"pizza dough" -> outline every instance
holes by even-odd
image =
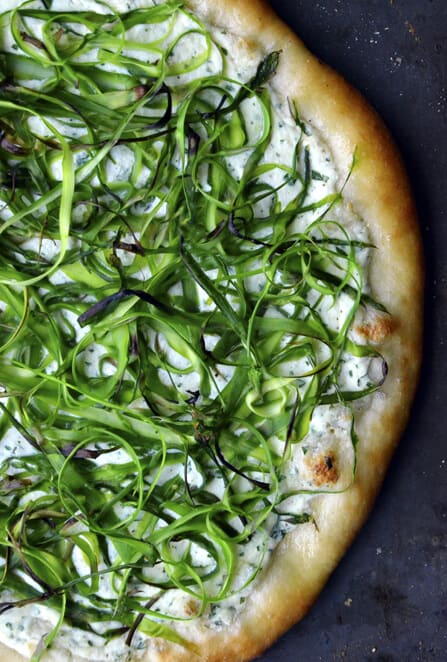
[[[384,359],[389,373],[380,389],[369,398],[367,408],[358,407],[355,411],[355,423],[358,440],[354,483],[338,493],[320,494],[311,500],[312,521],[298,525],[288,533],[269,558],[263,571],[251,587],[243,608],[228,625],[209,627],[203,618],[177,626],[182,635],[196,645],[197,660],[248,660],[259,654],[308,611],[329,576],[369,513],[393,451],[406,423],[418,376],[421,354],[422,312],[422,257],[416,214],[406,174],[395,148],[381,121],[360,95],[333,71],[310,54],[300,40],[273,13],[266,3],[256,0],[242,3],[235,0],[188,0],[187,5],[214,31],[227,32],[241,51],[259,62],[270,53],[280,51],[278,70],[269,82],[274,94],[299,108],[300,119],[317,132],[328,145],[339,173],[350,173],[343,190],[344,199],[364,222],[373,246],[368,274],[371,296],[386,308],[387,313],[364,306],[356,317],[353,333],[356,338],[374,347]],[[192,660],[192,651],[159,638],[150,641],[146,652],[136,654],[136,658],[151,661]],[[329,486],[338,481],[334,457],[327,453],[322,457],[314,457],[306,465],[315,485]],[[23,658],[7,649],[0,649],[3,659],[18,660]],[[50,649],[48,659],[60,659],[69,653]]]

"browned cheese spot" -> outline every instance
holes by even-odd
[[[196,616],[199,610],[199,607],[197,602],[193,600],[188,600],[185,605],[184,608],[185,612],[187,616]]]
[[[312,456],[306,459],[306,463],[311,473],[313,483],[318,487],[324,484],[332,484],[336,483],[339,477],[339,472],[336,465],[336,460],[335,453],[330,450],[317,456]]]
[[[376,313],[372,319],[355,326],[354,329],[359,335],[363,336],[366,340],[375,344],[381,344],[387,337],[391,335],[395,328],[395,323],[392,317],[385,313]]]

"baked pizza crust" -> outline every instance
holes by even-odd
[[[289,533],[274,552],[265,571],[247,599],[244,608],[230,627],[207,628],[199,621],[182,626],[185,636],[198,645],[199,655],[163,640],[153,640],[142,659],[146,662],[170,662],[196,659],[211,662],[248,660],[261,653],[307,612],[369,513],[394,449],[406,423],[416,386],[421,361],[423,272],[421,244],[416,213],[407,177],[399,155],[382,121],[358,92],[346,83],[338,74],[315,58],[263,0],[187,0],[187,4],[212,27],[224,28],[245,42],[247,48],[263,55],[278,50],[282,51],[279,67],[271,85],[296,102],[301,117],[320,132],[331,149],[339,171],[348,173],[355,150],[358,160],[343,194],[367,224],[372,242],[378,248],[374,252],[369,279],[373,296],[387,307],[390,316],[374,320],[358,330],[374,342],[388,364],[389,373],[381,392],[373,396],[371,407],[356,420],[359,438],[355,483],[344,493],[318,496],[312,501],[313,523],[302,524]],[[0,657],[6,662],[24,660],[22,656],[0,645]]]

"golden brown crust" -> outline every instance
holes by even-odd
[[[357,429],[360,439],[355,484],[342,494],[318,496],[312,503],[315,522],[301,525],[285,538],[274,554],[266,571],[234,625],[224,629],[208,629],[201,624],[185,627],[185,635],[199,645],[200,654],[196,656],[178,646],[161,641],[156,642],[143,659],[148,662],[196,659],[211,662],[248,660],[259,654],[307,612],[367,516],[384,476],[390,457],[406,423],[418,376],[421,355],[422,299],[423,284],[421,247],[415,210],[406,175],[399,156],[382,122],[360,95],[332,70],[317,60],[262,0],[188,0],[187,4],[210,24],[224,28],[245,39],[251,47],[265,53],[275,50],[282,50],[281,63],[273,84],[297,102],[301,117],[318,129],[330,146],[340,171],[348,173],[354,151],[357,150],[358,162],[345,190],[345,196],[367,223],[372,241],[377,247],[372,264],[370,282],[374,296],[385,305],[391,315],[359,328],[359,332],[377,344],[389,365],[389,374],[382,393],[372,399],[371,407],[358,418]],[[13,653],[7,658],[0,646],[1,659],[15,661],[23,658]]]
[[[10,649],[0,642],[0,653],[1,659],[5,662],[25,662],[23,661],[29,658],[25,658],[17,652]],[[30,657],[32,653],[32,650],[30,650]]]

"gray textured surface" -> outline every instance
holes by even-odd
[[[410,424],[391,466],[381,494],[370,519],[328,584],[310,614],[261,658],[259,662],[326,661],[426,662],[447,660],[447,435],[445,431],[447,416],[447,379],[444,375],[447,362],[447,106],[446,98],[447,44],[447,2],[443,0],[341,0],[330,1],[292,0],[271,0],[275,9],[319,57],[332,65],[364,93],[386,121],[403,153],[413,184],[420,215],[427,262],[427,295],[425,361],[421,382]]]

